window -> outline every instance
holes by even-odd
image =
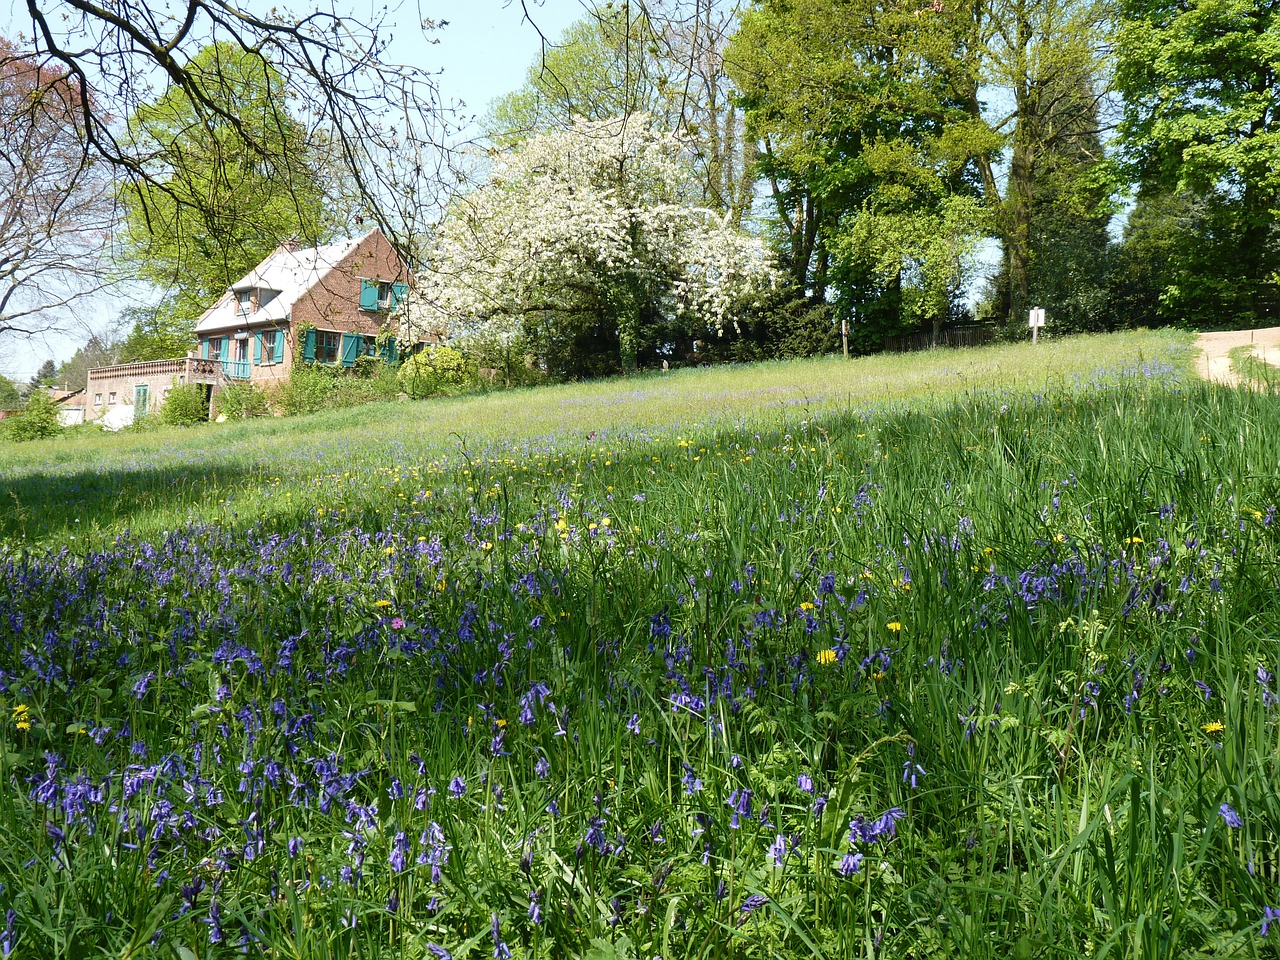
[[[377,284],[378,298],[378,309],[383,310],[389,310],[392,305],[392,285],[388,282],[380,282]]]
[[[242,315],[247,315],[253,311],[253,291],[251,289],[237,292],[237,297],[238,313]]]
[[[245,363],[248,359],[248,339],[237,339],[235,342],[235,360]]]
[[[276,339],[279,334],[276,330],[263,331],[262,338],[262,364],[267,365],[274,364],[275,360]]]
[[[102,406],[102,393],[96,393],[94,400],[94,406]]]
[[[339,358],[341,337],[339,333],[324,331],[316,331],[315,361],[319,363],[337,363]]]
[[[364,352],[367,357],[376,357],[378,352],[377,342],[377,338],[373,336],[366,336],[364,340]]]
[[[116,392],[109,392],[109,403],[114,405],[117,401],[117,396]]]
[[[213,360],[221,360],[222,356],[222,352],[223,338],[216,337],[209,340],[209,358]]]

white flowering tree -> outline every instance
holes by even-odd
[[[635,369],[643,331],[671,328],[683,318],[691,329],[722,331],[775,284],[775,274],[758,239],[731,229],[721,217],[692,203],[698,194],[692,167],[676,137],[655,130],[645,115],[600,122],[579,121],[569,129],[541,134],[494,158],[488,183],[454,202],[440,223],[418,284],[403,314],[405,340],[446,329],[451,337],[525,335],[534,345],[586,336],[617,345],[619,365],[627,372]]]

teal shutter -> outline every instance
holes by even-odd
[[[378,307],[378,287],[377,283],[366,279],[361,279],[360,309],[372,311],[376,311]]]
[[[231,358],[230,343],[232,342],[232,338],[230,336],[222,338],[222,344],[221,357],[224,362],[229,361]]]
[[[341,361],[343,365],[349,367],[353,366],[360,352],[363,342],[363,336],[356,334],[343,334],[342,339]]]
[[[201,339],[201,357],[207,359],[209,356],[209,339]]]
[[[274,362],[279,363],[283,362],[284,354],[284,348],[285,330],[277,330],[274,344]]]
[[[308,329],[305,334],[303,357],[304,361],[314,361],[315,355],[316,333],[315,329]]]
[[[255,332],[253,361],[255,365],[260,365],[262,361],[263,336],[262,332]]]
[[[394,283],[391,287],[392,294],[391,299],[391,309],[395,309],[404,299],[407,294],[408,285],[404,283]]]
[[[392,337],[384,343],[380,349],[380,356],[386,361],[390,363],[396,363],[398,356],[397,341]]]

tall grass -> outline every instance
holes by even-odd
[[[22,956],[345,956],[827,957],[1264,956],[1275,950],[1262,922],[1278,904],[1277,529],[1279,412],[1270,397],[1180,381],[1175,369],[1149,366],[1043,390],[973,393],[939,404],[809,412],[780,422],[558,439],[545,445],[475,440],[452,456],[376,459],[362,443],[323,472],[295,469],[296,446],[261,467],[254,495],[275,507],[256,520],[233,498],[163,536],[124,536],[85,552],[16,544],[0,557],[0,706],[4,707],[0,909],[14,910],[7,943]]]

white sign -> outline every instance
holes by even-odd
[[[1032,331],[1032,338],[1033,344],[1038,342],[1038,330],[1045,325],[1046,319],[1046,311],[1040,307],[1031,308],[1029,316],[1029,326]]]

